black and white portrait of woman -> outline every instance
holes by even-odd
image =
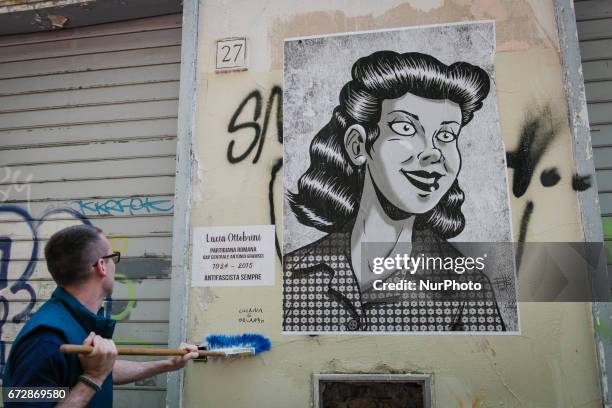
[[[460,274],[439,268],[421,268],[415,272],[398,266],[376,271],[376,260],[404,256],[452,259],[465,257],[452,241],[511,241],[504,157],[497,121],[491,74],[494,42],[492,23],[441,26],[293,40],[285,42],[285,232],[283,266],[283,331],[302,333],[373,332],[499,332],[517,331],[515,303],[513,299],[513,271],[497,277],[490,268],[473,269]],[[451,279],[461,283],[477,284],[480,289],[458,293],[452,290],[379,290],[384,284],[423,280],[438,283]]]

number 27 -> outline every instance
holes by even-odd
[[[243,45],[242,43],[238,43],[231,46],[227,45],[223,45],[221,49],[225,51],[225,55],[222,60],[222,62],[236,62],[241,51]],[[230,56],[230,53],[232,49],[237,49],[233,58],[233,60]]]

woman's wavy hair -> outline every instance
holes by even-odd
[[[359,59],[352,67],[352,80],[344,85],[340,93],[339,104],[334,110],[330,121],[315,135],[310,146],[310,167],[298,180],[298,193],[288,193],[289,203],[299,222],[325,232],[343,231],[352,224],[356,217],[364,180],[364,165],[358,166],[352,163],[344,149],[344,136],[347,129],[354,124],[360,124],[366,131],[366,148],[368,152],[379,135],[378,123],[380,119],[383,100],[399,98],[407,93],[431,99],[447,99],[459,105],[462,113],[462,127],[472,120],[474,112],[480,109],[489,91],[489,77],[483,69],[465,62],[457,62],[448,66],[430,55],[418,53],[398,53],[390,51],[380,51]],[[456,181],[434,208],[426,213],[418,215],[415,221],[415,228],[420,229],[428,228],[442,238],[452,238],[463,230],[466,221],[461,210],[464,199],[463,192]]]

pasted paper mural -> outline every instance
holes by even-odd
[[[498,244],[512,242],[504,149],[499,128],[494,78],[495,30],[494,22],[477,22],[293,39],[285,41],[284,94],[284,187],[283,332],[299,334],[315,333],[518,332],[514,260],[511,246]]]

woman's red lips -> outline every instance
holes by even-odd
[[[443,175],[435,171],[431,172],[420,170],[411,171],[399,170],[408,180],[412,184],[419,189],[426,192],[431,192],[436,191],[439,187],[438,181]]]

